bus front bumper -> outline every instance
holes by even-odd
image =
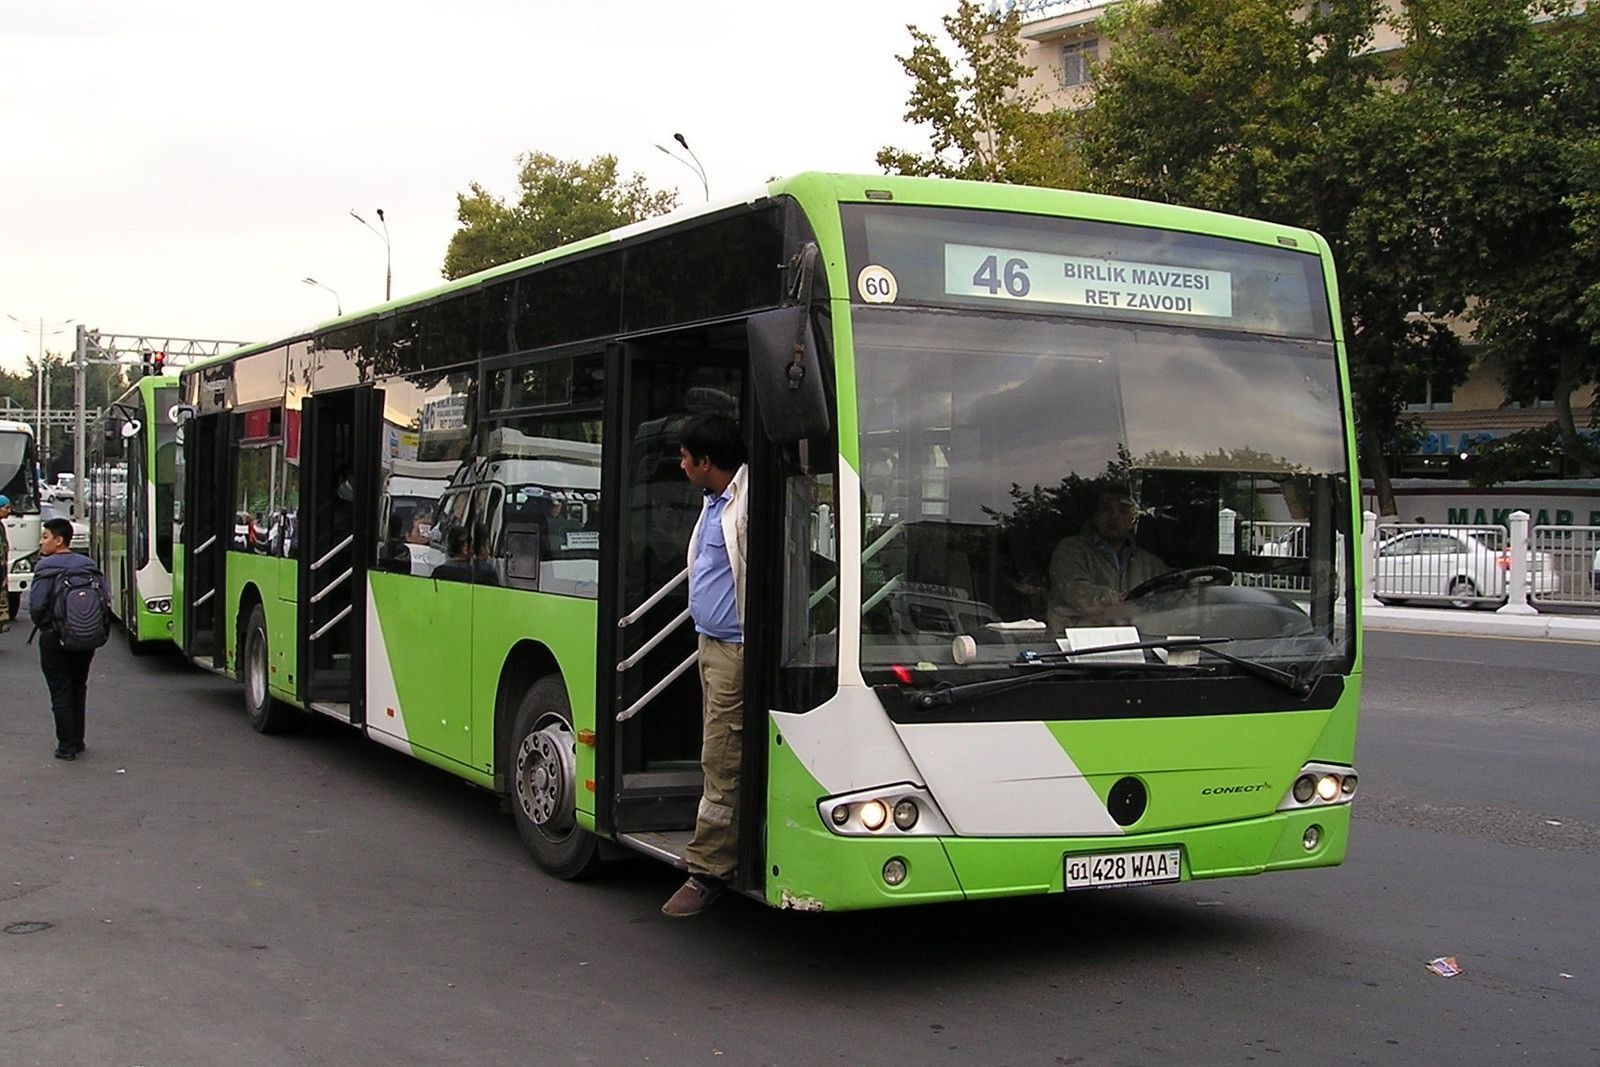
[[[800,831],[791,824],[786,843],[770,838],[767,901],[776,907],[803,910],[844,910],[1065,892],[1068,858],[1178,852],[1178,881],[1260,874],[1265,872],[1340,865],[1346,855],[1351,809],[1349,803],[1284,812],[1223,824],[1117,837],[1036,838],[894,837],[841,837],[822,829]],[[791,860],[795,876],[785,874],[785,859]],[[792,840],[797,833],[809,841]]]

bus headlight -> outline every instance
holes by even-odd
[[[1278,805],[1278,812],[1349,803],[1356,793],[1358,778],[1353,768],[1347,766],[1318,763],[1307,763],[1300,770],[1288,791]]]
[[[858,816],[863,826],[870,831],[876,832],[884,826],[888,817],[888,810],[882,801],[873,798],[860,806]]]
[[[896,803],[893,810],[893,816],[896,827],[903,831],[909,831],[915,826],[919,818],[920,814],[916,801],[907,796]]]
[[[38,558],[38,550],[12,561],[9,572],[15,574],[31,573]]]
[[[926,789],[907,783],[864,790],[851,794],[824,798],[818,802],[818,813],[824,823],[833,833],[845,836],[951,835],[953,831]]]

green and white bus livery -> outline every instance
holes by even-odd
[[[130,648],[137,654],[171,646],[174,641],[172,602],[175,476],[178,447],[172,414],[179,397],[177,378],[148,375],[136,381],[97,418],[89,437],[87,498],[91,533],[91,554],[115,591],[112,608],[122,625]]]
[[[1332,259],[1317,234],[1267,223],[1077,193],[937,180],[804,174],[745,197],[618,230],[183,371],[183,495],[175,604],[182,647],[196,662],[241,677],[251,723],[272,732],[307,711],[338,717],[376,740],[505,796],[537,863],[562,878],[583,875],[618,846],[681,864],[699,800],[700,701],[686,591],[685,546],[701,504],[678,468],[677,429],[692,414],[718,410],[739,419],[750,447],[745,714],[737,889],[776,907],[835,910],[1178,881],[1339,864],[1347,848],[1360,674],[1350,407]],[[1080,539],[1117,566],[1130,547],[1093,541],[1095,503],[1112,486],[1137,509],[1136,543],[1160,565],[1127,595],[1074,600],[1066,561]],[[1256,533],[1267,522],[1300,526],[1297,556]]]

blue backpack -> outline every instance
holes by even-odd
[[[109,638],[109,613],[101,589],[101,576],[98,568],[56,576],[51,594],[50,627],[63,648],[68,651],[90,651],[103,646]]]

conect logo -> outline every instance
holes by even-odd
[[[1201,792],[1202,796],[1211,795],[1237,794],[1258,792],[1267,788],[1269,783],[1263,782],[1262,783],[1252,784],[1217,786],[1204,788]]]

